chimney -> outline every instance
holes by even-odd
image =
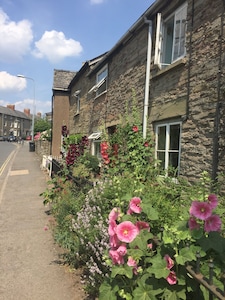
[[[30,109],[24,109],[24,114],[26,114],[29,118],[30,116]]]
[[[15,105],[11,104],[7,105],[7,109],[8,108],[12,110],[15,110]]]

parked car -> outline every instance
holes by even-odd
[[[17,138],[14,136],[12,135],[8,137],[8,142],[17,142]]]
[[[4,136],[0,136],[0,141],[5,141]]]

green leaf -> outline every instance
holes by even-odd
[[[155,295],[160,292],[158,292],[153,290],[151,286],[146,285],[145,287],[141,286],[136,288],[133,293],[133,300],[155,300],[157,299]]]
[[[196,253],[193,253],[190,249],[186,247],[187,248],[183,248],[179,251],[179,255],[174,257],[176,257],[176,262],[181,265],[185,265],[186,262],[190,262],[191,261],[196,260]]]
[[[131,279],[133,276],[133,272],[132,267],[130,267],[126,265],[122,266],[121,264],[120,266],[116,266],[112,267],[112,270],[111,277],[114,278],[118,275],[125,275],[126,277]]]
[[[105,282],[103,282],[100,287],[99,292],[99,298],[97,299],[102,300],[106,300],[104,299],[113,300],[117,300],[116,294],[115,294],[118,289],[118,287],[117,287],[113,289],[111,285]]]
[[[147,216],[150,220],[158,220],[159,216],[158,218],[158,212],[148,203],[143,202],[141,206],[143,210],[144,214],[145,212]]]
[[[160,256],[155,256],[152,260],[152,266],[147,269],[148,272],[154,274],[157,279],[163,278],[167,278],[170,272],[170,270],[166,269],[166,263],[165,259],[164,259],[159,255]]]

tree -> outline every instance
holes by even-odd
[[[51,128],[51,126],[50,122],[42,118],[38,118],[40,119],[36,119],[34,125],[34,134],[37,134],[38,132],[42,132],[47,130]]]

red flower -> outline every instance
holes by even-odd
[[[134,132],[138,132],[138,128],[135,124],[132,128],[132,129]]]

